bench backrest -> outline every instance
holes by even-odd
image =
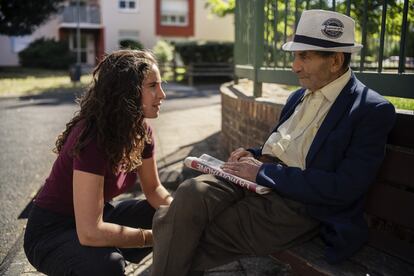
[[[234,72],[234,65],[230,63],[214,62],[215,63],[211,62],[212,63],[193,63],[189,64],[188,69],[189,70],[193,72],[225,72],[233,74]]]
[[[411,263],[414,263],[414,113],[398,113],[396,123],[388,138],[388,143],[386,151],[386,156],[376,180],[370,191],[368,196],[366,212],[368,221],[370,226],[370,237],[369,244],[392,255],[397,256]]]

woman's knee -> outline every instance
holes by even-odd
[[[96,263],[95,266],[94,271],[91,271],[89,275],[98,275],[107,276],[105,275],[112,276],[125,275],[125,269],[126,263],[123,257],[120,253],[116,253],[114,252],[107,257],[109,258],[106,258],[100,262]]]

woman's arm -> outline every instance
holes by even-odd
[[[73,196],[77,235],[81,244],[87,246],[103,247],[110,246],[124,248],[128,248],[148,246],[152,246],[152,231],[133,228],[105,222],[103,220],[104,194],[103,196],[104,186],[104,177],[99,175],[77,170],[73,171]]]
[[[142,160],[142,165],[138,168],[138,172],[140,179],[142,189],[149,203],[156,209],[161,205],[170,205],[173,198],[167,190],[161,185],[158,174],[157,166],[154,157],[150,158]]]

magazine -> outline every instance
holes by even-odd
[[[185,158],[184,163],[189,168],[202,172],[202,173],[215,175],[223,178],[242,187],[257,193],[260,194],[265,194],[270,192],[271,190],[270,188],[262,186],[258,184],[242,178],[228,173],[223,171],[221,167],[224,163],[224,162],[211,156],[207,154],[204,154],[199,157],[189,157]]]

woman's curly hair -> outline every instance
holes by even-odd
[[[81,120],[83,127],[73,149],[73,154],[76,156],[92,138],[96,136],[98,145],[105,153],[113,172],[117,172],[120,168],[124,171],[130,172],[142,164],[142,152],[146,143],[151,143],[150,138],[147,133],[142,106],[142,88],[144,80],[154,65],[158,65],[153,55],[147,51],[129,50],[119,50],[105,57],[96,67],[93,72],[93,80],[87,91],[77,101],[80,106],[80,110],[75,115],[66,125],[66,129],[58,136],[54,152],[59,153],[72,129]]]

